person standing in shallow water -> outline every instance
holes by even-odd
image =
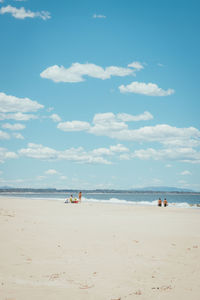
[[[163,202],[165,208],[168,204],[167,199],[165,198]]]
[[[79,196],[79,202],[81,202],[82,192],[79,192],[78,198]]]
[[[158,200],[158,206],[161,207],[162,205],[162,201],[160,197]]]

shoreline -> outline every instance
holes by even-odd
[[[98,204],[114,205],[118,205],[122,206],[122,205],[138,207],[157,207],[157,201],[159,200],[145,201],[138,201],[124,200],[116,198],[111,198],[107,200],[105,199],[91,199],[83,197],[81,204],[91,203],[92,204]],[[0,193],[0,199],[8,198],[9,199],[28,199],[33,201],[37,200],[46,201],[54,201],[61,202],[67,205],[67,203],[65,203],[66,198],[44,197],[31,197],[19,195],[15,196],[11,195],[13,194],[5,195],[1,195]],[[200,204],[198,203],[192,204],[194,203],[182,202],[168,202],[168,208],[195,209],[200,209]],[[164,208],[163,204],[161,208]]]
[[[194,300],[198,299],[200,292],[200,268],[198,264],[200,257],[200,215],[198,209],[162,208],[151,206],[135,206],[99,203],[64,204],[60,201],[49,201],[18,198],[0,198],[0,230],[1,248],[0,267],[1,299],[25,300],[32,299],[63,300],[67,299],[74,300],[78,299],[117,300],[146,299],[165,300],[186,299]]]

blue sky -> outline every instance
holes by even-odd
[[[93,189],[97,188],[124,189],[152,186],[173,186],[200,191],[200,168],[199,79],[200,27],[199,12],[200,6],[199,1],[157,1],[142,0],[134,1],[67,1],[7,0],[0,0],[0,11],[1,45],[0,53],[0,186]]]

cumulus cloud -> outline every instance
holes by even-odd
[[[38,117],[32,114],[26,114],[18,112],[16,113],[0,113],[0,120],[10,120],[23,121],[27,121],[33,119],[37,119]]]
[[[6,148],[0,148],[0,163],[2,163],[7,159],[14,159],[18,157],[16,153],[8,151]]]
[[[120,144],[118,144],[116,145],[111,146],[108,148],[102,148],[94,149],[92,152],[92,154],[97,155],[113,155],[117,153],[120,153],[129,152],[129,149],[126,147]]]
[[[200,131],[193,127],[183,128],[179,128],[165,124],[160,124],[153,126],[146,126],[135,129],[129,129],[126,122],[135,121],[143,121],[152,119],[153,117],[149,112],[145,112],[140,115],[132,115],[120,113],[115,115],[115,114],[110,112],[108,113],[100,113],[94,115],[92,123],[79,121],[71,121],[60,123],[57,126],[58,129],[65,131],[83,131],[99,136],[107,136],[111,138],[120,140],[138,142],[153,142],[160,143],[164,146],[174,148],[195,147],[200,146]]]
[[[11,136],[7,133],[1,130],[0,131],[0,139],[9,139],[10,137]]]
[[[19,98],[14,96],[8,95],[7,95],[4,93],[0,93],[0,113],[5,113],[18,112],[23,113],[30,112],[34,112],[44,107],[44,106],[35,101],[31,100],[28,98]]]
[[[2,128],[7,129],[14,131],[23,130],[25,127],[26,126],[18,123],[14,124],[6,123],[2,125]]]
[[[67,122],[62,122],[57,125],[57,128],[63,131],[85,131],[89,130],[90,126],[91,125],[87,122],[79,121],[69,121]]]
[[[40,76],[43,78],[50,79],[54,81],[55,82],[70,82],[72,83],[85,81],[84,76],[90,76],[88,77],[98,78],[103,80],[111,78],[111,76],[118,76],[123,77],[129,75],[134,74],[134,70],[129,68],[125,68],[114,66],[110,66],[105,68],[105,69],[100,66],[94,64],[88,63],[82,64],[78,63],[74,63],[68,68],[63,67],[65,66],[60,66],[56,65],[49,67],[42,72],[41,72]]]
[[[51,119],[55,122],[60,122],[61,120],[60,116],[56,114],[52,114],[50,117],[50,119]]]
[[[99,14],[95,14],[94,13],[93,18],[106,18],[106,16],[104,15]]]
[[[170,95],[174,93],[174,91],[173,89],[163,90],[163,89],[158,87],[157,85],[153,83],[149,83],[139,82],[135,81],[128,85],[123,85],[119,86],[119,89],[121,93],[130,93],[141,94],[149,96],[166,96]]]
[[[48,11],[34,12],[30,11],[32,10],[27,10],[23,7],[19,8],[14,7],[10,5],[6,5],[8,6],[1,7],[0,12],[0,14],[10,13],[13,17],[18,19],[33,18],[40,18],[44,20],[50,19],[51,17],[49,12]]]

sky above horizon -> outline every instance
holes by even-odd
[[[0,69],[0,186],[73,189],[131,189],[152,186],[172,186],[200,191],[200,131],[199,114],[200,110],[199,93],[199,68],[200,38],[199,34],[200,22],[199,16],[200,2],[196,0],[175,0],[163,1],[153,0],[97,1],[93,0],[79,1],[0,0],[0,26],[1,30]]]

